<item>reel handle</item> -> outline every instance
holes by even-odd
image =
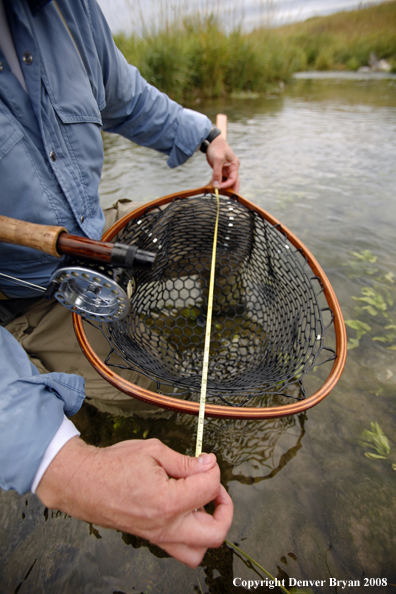
[[[129,246],[117,243],[104,242],[78,236],[70,235],[64,227],[41,225],[18,220],[0,215],[0,242],[9,243],[35,249],[58,258],[64,255],[74,256],[109,264],[119,267],[128,268],[139,268],[150,269],[154,266],[156,259],[156,254],[148,251],[142,250],[133,245]]]

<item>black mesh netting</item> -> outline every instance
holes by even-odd
[[[218,396],[228,404],[240,406],[255,397],[265,394],[278,394],[304,399],[303,376],[316,365],[335,358],[334,350],[324,346],[324,331],[323,312],[329,308],[320,307],[318,299],[321,287],[300,252],[295,250],[281,230],[272,226],[257,212],[248,209],[233,198],[220,197],[220,209],[207,393],[207,397]],[[162,385],[175,387],[193,397],[200,392],[211,260],[216,212],[216,199],[211,194],[173,201],[165,207],[150,209],[144,216],[130,221],[116,240],[158,253],[157,263],[152,271],[123,272],[118,280],[129,291],[133,290],[130,313],[126,318],[102,326],[111,347],[125,362],[128,367],[139,370]]]

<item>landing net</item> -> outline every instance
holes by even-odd
[[[307,373],[337,357],[334,348],[325,344],[325,333],[333,322],[333,312],[321,298],[323,287],[320,279],[313,273],[302,251],[295,248],[287,238],[280,225],[273,226],[258,211],[249,209],[232,196],[221,196],[207,392],[209,401],[240,407],[250,402],[254,406],[263,406],[263,397],[277,403],[275,396],[300,400],[306,397],[304,382]],[[121,366],[141,372],[156,382],[158,390],[177,392],[180,397],[198,400],[200,391],[213,235],[216,216],[216,198],[208,194],[175,200],[166,205],[148,209],[144,215],[131,219],[115,239],[157,253],[157,263],[152,271],[119,271],[117,281],[130,296],[130,311],[127,317],[116,322],[98,324],[109,342],[110,350],[106,363],[111,364],[111,356],[114,352],[125,362]]]

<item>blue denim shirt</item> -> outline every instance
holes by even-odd
[[[101,130],[118,133],[138,144],[150,147],[168,155],[168,165],[173,168],[188,159],[210,131],[211,123],[206,116],[181,107],[146,82],[135,68],[127,63],[115,46],[109,28],[95,0],[57,0],[61,15],[53,3],[42,0],[6,0],[5,4],[10,27],[28,91],[27,95],[11,71],[0,49],[0,214],[36,223],[65,226],[70,233],[97,239],[101,237],[104,222],[98,191],[103,161]],[[45,449],[60,425],[63,417],[64,400],[58,384],[49,384],[48,376],[37,376],[26,358],[25,367],[11,365],[14,359],[23,360],[19,347],[6,336],[1,343],[0,361],[1,377],[0,407],[1,419],[0,448],[0,486],[24,492],[28,489]],[[0,272],[45,287],[59,260],[28,248],[0,243]],[[38,296],[35,291],[10,283],[0,276],[0,289],[9,297]],[[74,376],[64,376],[61,382],[73,390],[82,388]],[[20,381],[15,378],[22,373]]]
[[[1,363],[0,386],[0,486],[4,489],[14,489],[21,493],[27,492],[30,488],[45,450],[63,421],[64,415],[71,416],[79,410],[85,396],[84,387],[85,380],[80,376],[56,372],[40,375],[36,367],[31,363],[22,347],[8,331],[0,326],[0,341]]]
[[[181,107],[146,82],[134,67],[129,65],[114,45],[111,34],[97,4],[92,0],[57,0],[69,28],[70,34],[53,3],[49,3],[35,15],[25,0],[6,2],[10,26],[28,90],[28,97],[0,54],[0,61],[3,67],[0,74],[0,214],[32,222],[65,226],[70,233],[96,238],[101,238],[104,221],[99,202],[98,188],[103,162],[102,130],[119,133],[138,144],[150,147],[169,155],[168,163],[172,168],[184,162],[208,134],[211,124],[206,116]],[[1,272],[46,287],[50,276],[59,261],[34,250],[0,243]],[[10,283],[0,277],[0,289],[9,296],[34,296],[38,294]]]

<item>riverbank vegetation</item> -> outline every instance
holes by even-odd
[[[240,96],[263,93],[289,79],[294,72],[306,70],[356,70],[369,64],[371,55],[375,54],[377,60],[385,59],[396,73],[396,0],[328,16],[311,18],[306,21],[275,27],[266,13],[266,18],[256,21],[262,23],[260,27],[249,31],[244,29],[242,20],[230,27],[225,26],[218,9],[185,15],[180,11],[173,12],[153,27],[143,23],[142,34],[129,36],[115,35],[115,42],[131,64],[136,65],[147,80],[177,100],[217,97],[235,94]]]

